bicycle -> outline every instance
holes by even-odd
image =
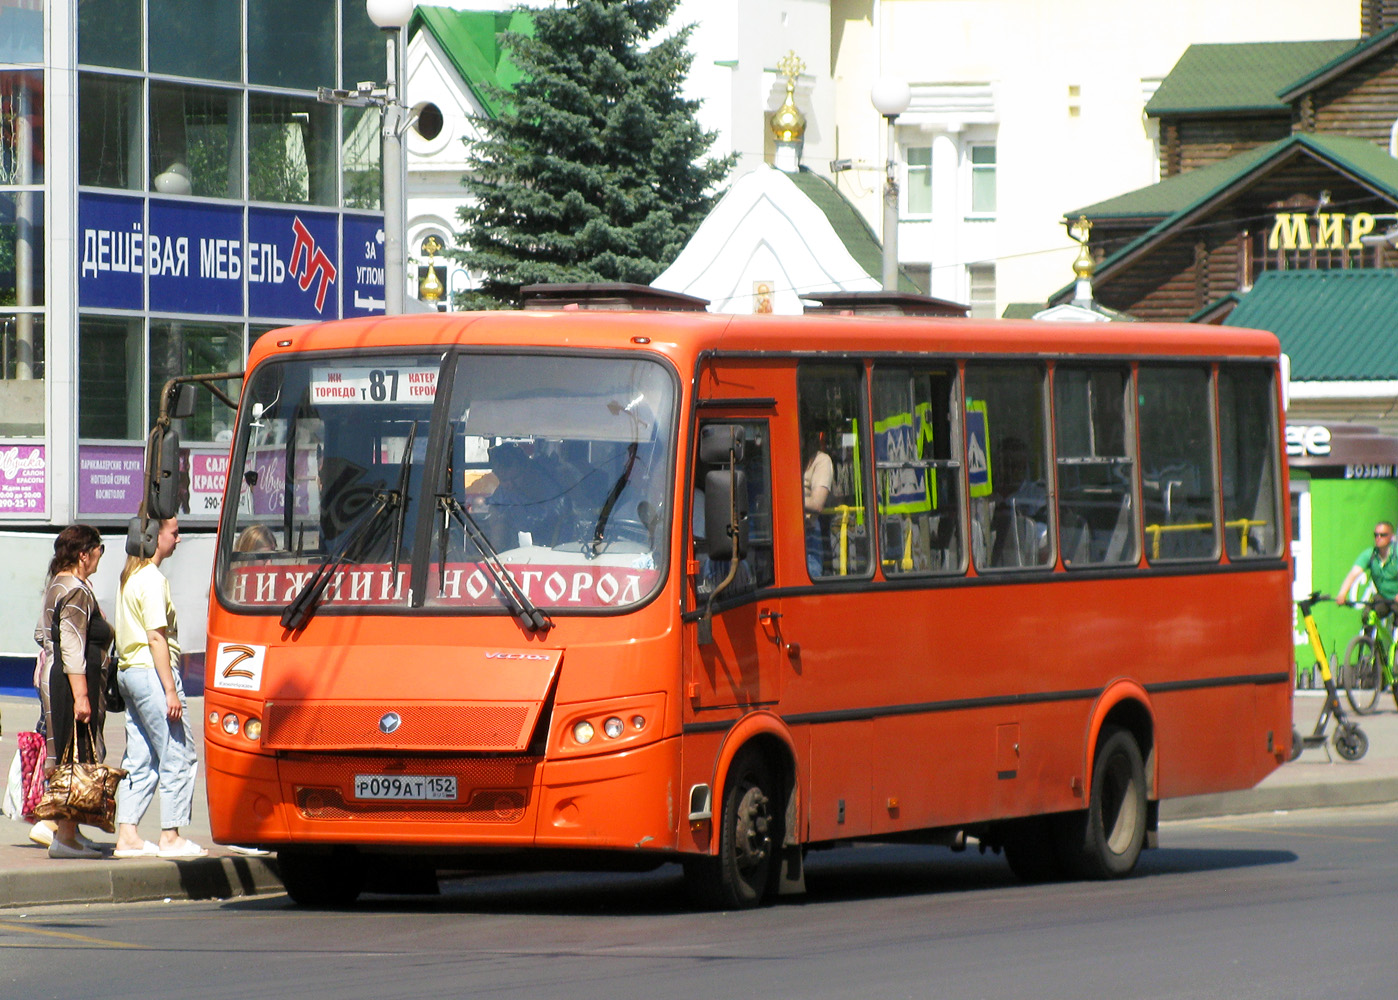
[[[1346,719],[1329,662],[1312,611],[1315,604],[1333,599],[1314,591],[1306,598],[1297,602],[1317,668],[1323,680],[1326,693],[1313,733],[1304,736],[1293,727],[1290,761],[1296,761],[1303,749],[1324,746],[1327,740],[1327,730],[1332,716],[1337,724],[1331,740],[1337,753],[1346,761],[1358,761],[1368,752],[1369,740],[1358,724]]]
[[[1340,674],[1346,697],[1356,713],[1363,715],[1375,711],[1380,694],[1387,687],[1392,693],[1398,706],[1398,688],[1394,684],[1394,660],[1398,645],[1398,639],[1385,617],[1378,615],[1375,598],[1362,604],[1362,625],[1360,633],[1351,640],[1346,650]]]

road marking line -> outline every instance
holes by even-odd
[[[0,931],[10,931],[57,938],[106,947],[137,949],[147,949],[152,946],[139,944],[107,940],[74,933],[53,931],[9,923],[0,922]]]
[[[1312,839],[1333,840],[1354,843],[1389,843],[1389,840],[1382,838],[1343,836],[1334,834],[1322,834],[1308,833],[1292,828],[1269,829],[1262,827],[1246,827],[1211,824],[1204,824],[1209,828],[1228,832],[1245,833],[1264,833],[1299,837]]]

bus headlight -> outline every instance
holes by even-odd
[[[224,715],[222,719],[222,727],[225,732],[230,735],[236,735],[239,731],[240,725],[239,720],[236,714],[230,712]]]
[[[248,739],[255,742],[260,740],[261,728],[262,725],[259,719],[251,718],[246,721],[243,728],[244,736]]]
[[[665,696],[661,693],[647,693],[595,703],[576,703],[560,709],[561,716],[554,724],[555,753],[589,755],[618,752],[661,738],[665,715]]]

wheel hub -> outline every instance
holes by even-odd
[[[763,862],[768,854],[770,843],[770,800],[759,787],[752,787],[747,789],[740,802],[737,814],[735,845],[737,859],[741,867],[750,868]]]

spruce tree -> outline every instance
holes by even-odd
[[[505,33],[501,40],[523,77],[510,92],[497,91],[503,109],[498,117],[479,120],[485,138],[473,146],[471,171],[463,182],[471,199],[460,211],[460,258],[468,267],[486,273],[485,285],[462,304],[481,308],[518,304],[520,286],[538,282],[618,281],[648,283],[673,261],[713,205],[714,189],[735,162],[705,157],[717,134],[701,129],[695,116],[699,102],[682,99],[680,90],[693,58],[687,49],[689,27],[648,45],[672,14],[679,0],[571,0],[563,6],[530,10],[534,34]]]

